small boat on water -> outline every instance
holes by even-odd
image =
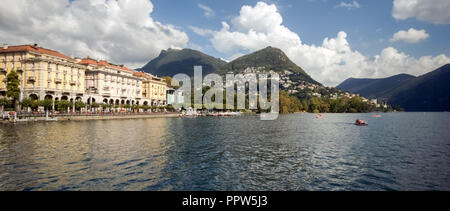
[[[319,114],[315,117],[318,119],[321,119],[325,117],[321,114]]]
[[[372,117],[377,118],[381,118],[382,116],[383,115],[376,114],[374,115],[372,115]]]
[[[355,125],[360,126],[368,126],[368,123],[362,120],[358,119],[355,121]]]
[[[185,113],[181,114],[180,117],[196,117],[200,115],[197,111],[196,109],[190,107],[190,108],[187,109]]]

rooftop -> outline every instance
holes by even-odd
[[[0,53],[4,53],[21,52],[32,52],[41,54],[45,54],[58,57],[67,59],[71,59],[70,57],[63,54],[59,52],[52,50],[40,47],[36,44],[32,45],[23,45],[13,46],[9,46],[5,44],[1,49],[0,47]]]

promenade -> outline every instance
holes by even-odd
[[[135,119],[158,118],[170,118],[179,117],[180,113],[174,112],[149,112],[133,113],[87,113],[65,114],[49,114],[48,116],[44,113],[35,114],[29,113],[18,113],[15,118],[14,115],[3,114],[2,116],[1,123],[7,124],[10,123],[36,122],[49,121],[76,121],[99,120],[106,120],[129,119]]]

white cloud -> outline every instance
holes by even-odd
[[[215,16],[215,12],[209,7],[202,4],[198,4],[198,7],[204,11],[204,16],[210,18],[208,17],[213,17]]]
[[[343,2],[339,3],[341,4],[335,6],[335,8],[341,8],[341,7],[349,9],[358,8],[360,8],[360,4],[356,1],[353,1],[349,3]]]
[[[394,0],[393,5],[393,10],[392,14],[395,19],[404,20],[410,18],[415,18],[419,20],[428,22],[436,24],[450,24],[450,0]]]
[[[125,64],[134,67],[139,67],[158,55],[162,49],[184,47],[188,42],[188,36],[183,32],[170,25],[165,25],[152,19],[150,15],[153,10],[153,4],[148,0],[76,0],[72,2],[68,0],[31,0],[2,0],[0,10],[0,41],[12,44],[37,43],[42,46],[57,50],[69,55],[73,54],[80,57],[90,56],[96,58],[107,59],[115,63]]]
[[[231,25],[226,22],[222,22],[222,29],[218,31],[205,30],[204,36],[212,36],[210,41],[215,49],[220,52],[229,55],[233,58],[249,51],[255,51],[270,46],[277,47],[281,49],[298,65],[306,70],[313,78],[326,85],[336,85],[350,77],[386,77],[401,73],[406,73],[417,75],[433,70],[442,65],[450,62],[450,58],[444,55],[440,55],[435,57],[425,56],[418,59],[405,54],[391,47],[384,48],[380,54],[370,58],[365,56],[356,50],[352,49],[347,40],[347,33],[343,31],[339,32],[335,38],[325,38],[320,46],[310,45],[301,42],[300,36],[283,25],[283,20],[275,5],[270,5],[263,2],[258,2],[254,7],[250,6],[243,6],[238,17],[232,18]]]
[[[417,43],[426,39],[429,37],[429,33],[428,35],[425,30],[417,30],[413,28],[411,28],[407,31],[401,30],[395,33],[391,39],[390,40],[391,42],[402,41],[408,43]]]
[[[205,36],[213,33],[214,31],[212,30],[199,28],[194,26],[189,26],[188,28],[190,29],[195,33],[201,36]]]

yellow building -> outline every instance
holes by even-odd
[[[103,60],[98,61],[90,58],[82,59],[74,59],[58,52],[40,47],[36,45],[30,45],[12,46],[4,45],[0,50],[0,96],[6,96],[6,75],[11,71],[15,71],[19,74],[20,86],[22,97],[37,100],[51,99],[55,101],[60,100],[64,100],[72,102],[78,101],[82,101],[86,103],[101,103],[117,105],[141,105],[166,106],[166,83],[164,79],[142,72],[135,71],[122,65],[115,65]]]
[[[143,99],[142,94],[142,85],[145,78],[135,75],[136,71],[130,69],[122,65],[115,65],[103,60],[98,61],[90,58],[80,59],[79,64],[85,65],[87,67],[85,75],[86,75],[86,85],[87,89],[85,101],[90,103],[90,101],[100,103],[115,105],[144,105],[146,100],[149,104],[149,100]]]
[[[78,64],[76,60],[58,52],[40,47],[36,45],[30,45],[12,46],[4,45],[0,50],[0,95],[5,97],[6,91],[6,75],[11,71],[15,71],[19,74],[20,86],[22,93],[22,98],[29,98],[37,100],[42,100],[46,99],[74,101],[83,99],[85,91],[85,66]]]
[[[136,74],[146,79],[146,80],[143,81],[143,90],[142,97],[146,99],[149,99],[152,106],[163,106],[167,105],[166,91],[167,85],[165,80],[161,78],[154,76],[153,75],[141,72],[137,72]]]

